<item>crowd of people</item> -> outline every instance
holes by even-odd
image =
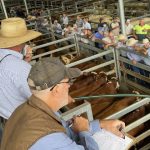
[[[4,130],[1,145],[1,150],[28,150],[35,150],[42,149],[46,150],[53,149],[68,150],[72,149],[81,150],[98,150],[97,143],[93,140],[92,135],[103,128],[122,138],[125,137],[124,136],[120,129],[125,128],[124,122],[117,120],[95,120],[90,122],[85,118],[80,116],[76,116],[72,119],[74,124],[70,128],[70,121],[66,122],[60,118],[61,113],[60,109],[68,104],[73,102],[73,98],[69,97],[69,89],[75,79],[82,74],[80,70],[76,68],[66,68],[62,62],[57,58],[46,58],[39,60],[33,67],[29,63],[32,57],[32,49],[25,43],[41,35],[41,33],[36,31],[28,30],[24,19],[18,18],[9,18],[1,21],[0,44],[0,98],[1,96],[0,105],[0,117],[4,126]],[[69,24],[69,19],[66,13],[64,13],[59,20],[54,20],[53,25],[54,33],[61,35],[63,37],[68,37],[74,34],[78,34],[83,37],[82,42],[89,44],[89,40],[93,41],[96,47],[106,51],[109,47],[113,47],[120,52],[120,55],[131,60],[133,65],[124,64],[125,68],[150,78],[150,71],[140,69],[136,66],[137,62],[150,66],[150,42],[147,36],[150,29],[150,25],[144,23],[143,19],[140,20],[138,25],[133,26],[128,18],[126,21],[126,36],[121,34],[119,18],[115,17],[110,25],[104,21],[104,18],[101,18],[96,31],[93,31],[88,17],[77,16],[77,19],[73,25]],[[143,86],[150,87],[149,83],[139,80],[141,79],[133,78]],[[50,31],[48,21],[44,19],[42,22],[43,27]],[[36,15],[37,11],[33,10],[31,15],[37,17]],[[119,49],[123,47],[131,51],[123,51]],[[44,12],[40,11],[40,16],[45,15]],[[141,56],[135,53],[141,53]]]
[[[96,44],[92,45],[103,50],[107,50],[110,46],[114,48],[120,52],[121,56],[127,58],[132,61],[133,65],[134,66],[131,65],[127,67],[127,64],[125,67],[128,69],[145,76],[149,78],[150,76],[150,72],[146,70],[141,69],[135,66],[137,62],[150,66],[150,59],[149,61],[150,53],[149,55],[150,48],[150,44],[148,34],[150,30],[150,25],[145,23],[143,18],[139,20],[139,24],[135,25],[132,25],[131,20],[127,19],[125,25],[126,36],[122,34],[121,35],[121,30],[119,18],[115,17],[110,24],[106,23],[104,18],[101,18],[100,17],[96,32],[95,30],[93,31],[90,23],[88,17],[83,18],[79,15],[74,25],[72,26],[68,23],[63,29],[60,23],[58,23],[58,20],[55,20],[53,26],[55,33],[62,35],[65,37],[71,36],[75,34],[82,36],[84,38],[80,38],[78,39],[87,44],[88,44],[92,43],[88,41],[92,41]],[[144,86],[149,87],[150,85],[150,84],[147,83],[138,79],[137,79],[139,83],[143,85]],[[119,51],[119,49],[123,47],[127,49],[133,52],[134,53],[123,51]],[[133,54],[137,52],[140,54]]]

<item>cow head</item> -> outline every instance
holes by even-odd
[[[132,92],[133,94],[137,94],[136,100],[137,102],[141,100],[141,98],[137,96],[141,94],[137,91],[133,90]]]
[[[120,85],[117,78],[116,77],[112,77],[109,82],[112,82],[113,83],[116,90],[119,90]]]

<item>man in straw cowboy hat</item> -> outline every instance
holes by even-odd
[[[81,71],[77,68],[69,68],[65,67],[63,63],[57,58],[43,58],[35,64],[30,73],[29,77],[32,82],[32,89],[35,88],[34,94],[23,104],[18,107],[7,121],[4,132],[2,141],[1,150],[57,150],[55,149],[64,150],[99,150],[98,146],[93,138],[93,134],[100,131],[101,131],[101,127],[115,134],[120,137],[124,137],[123,133],[118,129],[126,127],[122,121],[116,120],[104,120],[102,121],[96,120],[89,123],[88,120],[80,116],[76,116],[71,120],[66,122],[62,120],[56,115],[60,108],[61,108],[69,103],[69,96],[68,94],[70,86],[76,78],[81,75]],[[77,135],[81,145],[78,145],[74,142]]]
[[[126,57],[127,57],[126,51],[119,49],[120,48],[126,48],[127,46],[126,45],[127,37],[125,35],[121,34],[118,36],[118,42],[116,48],[122,51],[120,51],[121,56]]]
[[[31,68],[30,64],[23,60],[23,56],[24,52],[22,52],[25,46],[25,43],[41,35],[41,33],[35,31],[29,30],[28,31],[24,20],[20,18],[9,18],[1,21],[0,40],[0,116],[5,119],[8,119],[14,110],[21,104],[29,97],[32,95],[28,86],[27,79]]]
[[[133,65],[130,65],[130,69],[135,72],[140,74],[144,75],[144,74],[143,70],[139,68],[136,66],[137,62],[141,62],[142,60],[142,56],[139,55],[141,54],[137,55],[139,54],[135,54],[138,43],[138,40],[133,39],[135,38],[131,38],[127,41],[126,45],[127,44],[129,50],[133,51],[131,52],[127,52],[127,57],[132,61]],[[135,78],[135,82],[136,80],[139,84],[143,84],[143,81],[137,78]]]
[[[147,57],[142,57],[142,59],[144,62],[144,64],[150,66],[150,43],[149,39],[143,39],[142,44],[143,42],[143,49],[144,47],[143,54]],[[147,68],[147,70],[144,70],[144,75],[149,78],[150,78],[150,72]],[[144,86],[148,88],[150,87],[150,83],[145,82],[145,85]]]

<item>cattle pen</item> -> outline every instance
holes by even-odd
[[[150,103],[150,99],[149,95],[145,95],[150,93],[150,88],[145,87],[133,81],[128,79],[128,75],[130,75],[134,77],[150,83],[150,79],[140,74],[138,74],[126,68],[122,65],[120,65],[125,63],[129,65],[132,65],[131,61],[126,58],[123,57],[119,54],[123,51],[131,51],[124,48],[121,48],[118,50],[114,48],[111,48],[107,50],[101,50],[95,47],[90,42],[90,44],[86,44],[81,41],[81,38],[86,38],[76,35],[74,35],[67,38],[57,40],[52,42],[48,42],[48,43],[36,46],[33,48],[34,50],[50,46],[51,45],[55,45],[59,46],[60,44],[60,47],[44,53],[37,55],[35,55],[32,59],[31,65],[32,64],[33,64],[37,61],[43,57],[53,57],[57,52],[57,57],[65,56],[70,55],[75,55],[79,57],[83,51],[86,52],[87,56],[74,62],[67,62],[66,66],[68,67],[72,67],[77,66],[83,63],[91,62],[95,62],[99,59],[103,60],[91,67],[82,70],[82,68],[81,67],[82,72],[91,72],[96,71],[100,69],[103,70],[103,68],[110,68],[105,70],[107,76],[114,76],[118,79],[120,84],[124,82],[132,89],[139,89],[137,90],[144,94],[140,96],[144,98],[131,105],[126,107],[119,111],[111,115],[106,117],[105,119],[119,119],[131,112],[132,112],[141,107]],[[71,109],[67,107],[68,111],[62,114],[62,118],[65,120],[69,119],[75,115],[79,115],[83,113],[87,113],[87,117],[89,120],[93,120],[93,116],[91,107],[89,101],[84,101],[84,103]],[[126,126],[125,131],[128,132],[141,125],[146,123],[149,124],[150,116],[149,111],[147,114],[142,117],[138,118],[138,120],[134,121]],[[131,146],[137,147],[135,145],[144,139],[147,139],[150,135],[150,130],[148,129],[141,133],[137,136],[131,137],[135,140],[134,141]],[[137,63],[137,66],[142,69],[150,70],[149,66],[143,64]],[[75,98],[77,102],[78,101],[82,101],[88,99],[92,99],[92,96],[83,97]],[[120,95],[119,94],[112,94],[108,95],[99,95],[95,96],[104,97],[116,97]],[[121,94],[120,97],[138,96],[135,94],[123,94],[122,96]],[[149,143],[145,145],[139,150],[145,150],[149,148]],[[109,58],[108,60],[104,59],[108,57]],[[68,41],[70,41],[69,43],[68,45]],[[64,45],[61,43],[65,43]],[[110,66],[114,66],[113,68]],[[101,102],[100,100],[99,103]]]

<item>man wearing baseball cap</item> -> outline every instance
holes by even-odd
[[[74,117],[73,122],[72,129],[65,129],[69,124],[67,123],[62,126],[62,121],[56,114],[59,110],[61,108],[69,103],[69,98],[68,93],[70,85],[72,84],[74,79],[81,75],[81,71],[76,68],[66,68],[60,60],[56,58],[44,58],[36,63],[34,67],[32,68],[29,76],[31,82],[30,83],[31,88],[34,89],[33,95],[23,104],[18,107],[11,116],[7,122],[5,128],[4,132],[1,146],[1,150],[42,150],[57,150],[55,149],[64,150],[84,150],[84,148],[87,150],[99,150],[97,144],[92,137],[94,133],[101,130],[100,127],[106,129],[111,128],[110,130],[117,135],[121,137],[123,136],[121,132],[117,129],[118,125],[124,128],[124,123],[118,120],[101,121],[100,125],[98,120],[93,121],[89,124],[88,120],[82,117]],[[79,139],[81,145],[77,145],[74,141],[69,138],[68,132],[72,132],[70,130],[78,135]]]
[[[1,21],[0,38],[0,117],[6,119],[8,119],[14,110],[21,104],[29,97],[32,95],[28,86],[27,79],[31,68],[30,64],[23,60],[23,57],[26,56],[24,49],[25,45],[25,43],[41,35],[41,33],[27,29],[24,19],[18,18],[9,18]]]

